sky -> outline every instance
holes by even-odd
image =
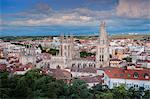
[[[136,33],[143,34],[143,33],[150,34],[150,0],[0,0],[0,36],[37,36],[44,35],[42,36],[49,35],[59,35],[63,33],[65,34],[80,35],[97,35],[99,32],[99,26],[101,21],[105,21],[106,23],[106,28],[109,35],[120,34],[132,33]]]

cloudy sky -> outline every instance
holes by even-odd
[[[150,0],[0,0],[0,20],[0,36],[13,35],[13,36],[18,35],[58,35],[62,33],[70,33],[76,35],[80,35],[97,34],[99,31],[99,25],[102,20],[106,21],[107,26],[107,30],[109,34],[116,34],[133,32],[140,33],[150,33]]]

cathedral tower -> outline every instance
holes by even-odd
[[[108,36],[105,28],[106,26],[105,27],[105,22],[101,22],[100,28],[100,32],[97,46],[96,61],[96,66],[97,68],[101,67],[105,67],[109,66],[109,47]]]
[[[67,35],[64,40],[64,38],[62,35],[61,40],[60,52],[60,56],[62,56],[64,60],[64,62],[67,67],[70,66],[71,63],[73,58],[73,53],[74,55],[73,50],[74,50],[73,47],[73,38],[74,37],[70,36],[70,39]]]

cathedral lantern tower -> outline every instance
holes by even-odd
[[[109,45],[108,36],[106,30],[105,22],[101,22],[100,28],[100,32],[97,46],[96,61],[96,66],[97,68],[101,67],[105,67],[109,66]]]

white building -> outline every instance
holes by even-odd
[[[114,68],[108,67],[110,68],[103,68],[102,70],[98,70],[98,72],[104,75],[103,80],[104,80],[104,84],[107,85],[108,85],[109,88],[114,88],[112,87],[118,86],[122,84],[124,84],[127,88],[134,87],[136,88],[143,87],[146,89],[150,89],[150,69],[145,69],[139,68],[141,69],[137,68],[138,69],[134,68],[134,69],[129,68],[123,69],[125,68]]]

